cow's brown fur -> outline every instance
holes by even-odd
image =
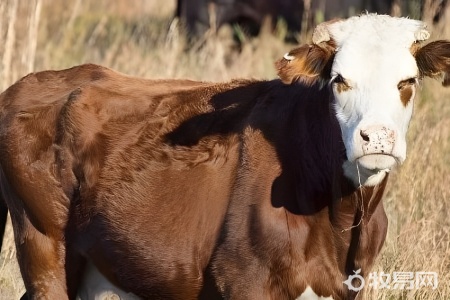
[[[339,127],[330,104],[332,99],[328,88],[319,89],[318,84],[285,86],[279,81],[255,81],[241,80],[218,84],[176,80],[153,81],[129,77],[95,65],[86,65],[58,72],[49,71],[28,75],[0,96],[0,153],[2,194],[12,215],[19,262],[29,296],[55,299],[74,298],[86,258],[90,259],[104,275],[121,288],[145,298],[160,299],[230,298],[235,299],[292,299],[299,296],[309,284],[318,295],[350,300],[355,296],[341,283],[359,267],[367,275],[385,239],[386,217],[380,200],[387,180],[373,188],[355,188],[341,173],[345,155]]]
[[[314,44],[308,45],[308,44],[294,49],[286,54],[294,58],[290,60],[283,58],[279,60],[275,63],[280,78],[284,83],[288,84],[296,81],[300,81],[305,84],[312,85],[319,80],[325,80],[329,79],[332,61],[334,56],[335,44],[333,40],[327,42],[323,42],[318,45]]]
[[[421,77],[435,77],[442,76],[442,82],[443,86],[450,86],[450,41],[439,40],[427,44],[417,49],[414,54],[415,54],[416,59],[420,74]]]
[[[405,80],[400,82],[397,86],[398,89],[400,94],[400,99],[404,106],[407,106],[409,102],[413,99],[415,88],[416,79],[414,78],[410,78],[412,79]]]

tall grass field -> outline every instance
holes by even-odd
[[[232,27],[223,27],[215,34],[207,33],[201,46],[188,47],[177,20],[173,19],[176,0],[68,0],[0,0],[0,91],[4,90],[21,77],[31,72],[49,69],[61,69],[88,62],[100,64],[128,74],[150,78],[185,78],[208,81],[224,81],[239,77],[263,79],[271,79],[277,77],[273,62],[296,45],[283,43],[286,28],[281,21],[274,30],[263,28],[259,36],[252,39],[243,39],[238,50],[231,34]],[[438,81],[424,80],[415,101],[415,110],[408,136],[408,156],[405,163],[392,172],[384,200],[389,222],[387,239],[372,274],[393,282],[394,276],[407,276],[421,274],[436,274],[438,286],[423,286],[411,288],[368,284],[364,290],[364,299],[411,299],[450,300],[450,89],[444,89]],[[19,299],[25,290],[17,264],[12,231],[9,225],[0,257],[0,299]],[[438,24],[433,24],[431,16],[424,15],[434,39],[450,38],[450,9],[446,8]],[[427,0],[430,7],[436,1]]]

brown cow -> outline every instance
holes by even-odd
[[[210,83],[176,80],[149,80],[130,77],[99,66],[85,65],[61,71],[47,71],[28,75],[0,95],[0,137],[1,193],[12,216],[18,260],[29,298],[74,299],[79,288],[83,291],[93,283],[89,273],[83,276],[86,263],[124,292],[150,299],[353,299],[359,295],[342,283],[357,269],[366,277],[385,239],[387,221],[381,199],[390,169],[404,160],[406,153],[405,135],[412,112],[417,79],[445,72],[444,84],[449,84],[450,42],[442,41],[421,44],[429,35],[420,21],[376,15],[364,15],[319,26],[313,37],[313,44],[294,49],[276,64],[281,80],[263,81],[237,80],[226,83]]]

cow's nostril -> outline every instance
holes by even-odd
[[[361,129],[360,134],[361,136],[364,141],[368,142],[370,141],[369,136],[367,133],[362,130]]]

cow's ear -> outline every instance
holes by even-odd
[[[310,45],[304,45],[285,54],[283,58],[277,61],[275,64],[279,77],[284,83],[289,84],[293,82],[300,81],[307,84],[311,84],[320,79],[327,79],[330,75],[331,63],[334,52],[328,47],[322,47],[315,44]]]
[[[312,84],[319,80],[323,79],[328,80],[330,77],[331,66],[333,61],[336,48],[336,45],[329,32],[328,27],[333,24],[337,24],[341,21],[337,19],[319,24],[314,30],[312,37],[312,45],[304,45],[289,52],[281,59],[277,61],[275,65],[279,76],[284,83],[289,84],[296,81],[300,81],[307,84]]]
[[[414,53],[419,71],[420,77],[424,77],[426,76],[436,78],[443,75],[443,86],[450,86],[450,41],[438,40],[425,45],[417,49],[415,53]]]

